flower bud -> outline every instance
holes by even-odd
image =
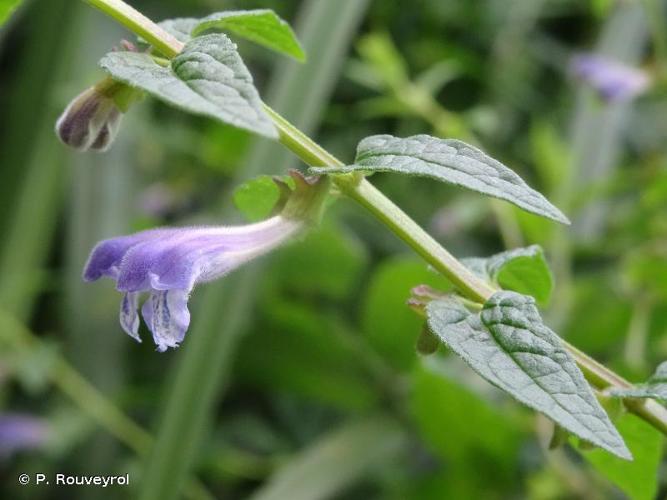
[[[416,349],[418,353],[425,356],[433,354],[436,352],[441,343],[439,339],[430,329],[427,324],[424,324],[421,332],[417,340],[416,345]]]
[[[56,122],[55,131],[60,140],[65,144],[81,152],[92,150],[102,152],[106,151],[112,143],[119,129],[122,113],[117,103],[119,97],[133,91],[128,87],[109,78],[107,78],[94,86],[87,89],[72,100]]]

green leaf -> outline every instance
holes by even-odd
[[[250,221],[258,221],[266,218],[270,216],[280,198],[280,190],[271,176],[260,176],[248,181],[235,189],[233,196],[234,203],[240,212]]]
[[[663,437],[661,433],[642,420],[631,414],[625,414],[615,422],[633,455],[634,460],[630,462],[622,460],[600,450],[593,450],[582,454],[599,472],[616,485],[633,500],[653,500],[656,496],[658,485],[658,472],[662,457]]]
[[[464,264],[476,274],[486,280],[493,282],[503,289],[515,291],[523,294],[533,296],[539,304],[545,305],[549,302],[553,288],[553,277],[541,247],[537,244],[524,248],[519,248],[496,254],[488,258],[472,258],[463,260]]]
[[[0,0],[0,26],[7,22],[15,10],[19,7],[23,0]]]
[[[428,177],[508,201],[527,211],[569,225],[567,217],[543,196],[528,186],[519,176],[506,166],[490,157],[480,150],[461,141],[452,139],[441,139],[426,135],[417,135],[406,138],[398,138],[388,135],[379,135],[366,138],[359,143],[355,165],[339,167],[319,167],[309,169],[316,174],[348,173],[358,171],[389,172]]]
[[[609,394],[615,397],[626,398],[648,398],[655,399],[664,403],[667,402],[667,362],[663,362],[658,367],[653,375],[648,379],[646,383],[636,385],[630,388],[616,388],[609,390]]]
[[[452,299],[432,301],[427,307],[428,326],[448,347],[459,355],[483,378],[507,392],[519,401],[544,414],[575,435],[624,459],[632,458],[621,437],[598,402],[587,382],[556,334],[543,324],[532,297],[508,291],[502,291],[492,295],[479,314],[471,314],[462,304]]]
[[[114,79],[143,90],[167,103],[192,113],[211,117],[228,124],[271,138],[277,138],[277,132],[271,120],[264,112],[262,103],[251,76],[239,55],[234,44],[224,34],[214,34],[196,38],[187,43],[182,52],[173,59],[169,67],[159,65],[149,54],[133,52],[110,52],[99,63]]]
[[[259,9],[255,10],[229,11],[216,13],[201,19],[199,23],[192,31],[193,37],[210,30],[227,31],[273,50],[290,56],[299,61],[305,61],[305,53],[289,24],[283,20],[273,11],[269,9]]]

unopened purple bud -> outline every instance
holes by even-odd
[[[103,152],[109,148],[115,138],[119,128],[122,114],[115,101],[115,95],[122,89],[123,85],[112,80],[107,79],[94,86],[87,89],[72,100],[56,122],[55,130],[60,140],[65,144],[81,152],[89,150]]]
[[[571,62],[571,69],[574,75],[597,91],[601,98],[607,102],[624,102],[632,99],[646,90],[650,83],[650,78],[645,72],[604,56],[596,54],[585,53],[574,56]]]

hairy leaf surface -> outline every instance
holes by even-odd
[[[428,323],[433,332],[452,350],[460,356],[481,376],[533,409],[541,412],[572,433],[624,459],[631,459],[631,455],[622,438],[607,416],[572,358],[562,345],[558,336],[543,324],[532,298],[515,292],[501,291],[492,296],[479,314],[472,314],[460,303],[452,299],[436,300],[427,305]]]
[[[208,116],[234,126],[276,139],[277,133],[270,119],[264,112],[261,101],[250,74],[236,50],[236,45],[223,34],[212,34],[193,39],[185,45],[184,50],[172,60],[170,66],[160,66],[149,54],[133,52],[110,52],[100,61],[100,65],[115,79],[144,90],[167,103],[192,113]]]
[[[377,172],[382,171],[428,177],[478,192],[490,196],[508,201],[527,211],[569,225],[567,217],[541,194],[528,186],[515,172],[478,149],[461,141],[452,139],[441,139],[426,135],[417,135],[406,138],[399,138],[388,135],[377,135],[366,138],[359,143],[355,164],[342,167],[312,168],[312,172],[319,174],[344,173],[359,171]]]

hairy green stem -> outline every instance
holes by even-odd
[[[356,176],[343,175],[335,177],[334,181],[341,191],[362,205],[436,269],[448,278],[464,296],[476,302],[485,303],[495,291],[483,280],[477,277],[441,246],[422,228],[390,200],[367,181]],[[84,0],[109,15],[156,47],[166,56],[173,57],[182,50],[184,45],[121,0]],[[307,164],[313,166],[340,166],[342,163],[270,108],[264,106],[280,133],[280,142],[292,151]],[[625,388],[631,384],[575,347],[565,343],[567,348],[591,384],[599,390],[612,386]],[[629,410],[646,421],[667,436],[667,409],[650,400],[646,401],[631,401],[625,404]]]
[[[363,206],[409,245],[431,265],[445,276],[466,296],[478,302],[485,302],[488,297],[493,294],[493,290],[483,281],[475,278],[469,270],[439,244],[415,222],[364,178],[353,175],[340,175],[334,177],[334,182],[340,190]],[[343,166],[341,162],[302,133],[277,113],[265,105],[266,110],[279,130],[280,142],[292,151],[309,166]]]
[[[87,3],[103,12],[114,19],[134,33],[150,43],[166,57],[171,58],[178,54],[182,49],[182,44],[170,34],[162,29],[151,20],[129,5],[122,0],[83,0]]]
[[[459,261],[446,250],[397,206],[366,180],[362,180],[355,186],[350,187],[346,186],[342,187],[343,192],[363,206],[398,236],[412,247],[415,251],[438,271],[442,273],[464,296],[476,302],[483,303],[495,292],[487,283],[477,278]]]

